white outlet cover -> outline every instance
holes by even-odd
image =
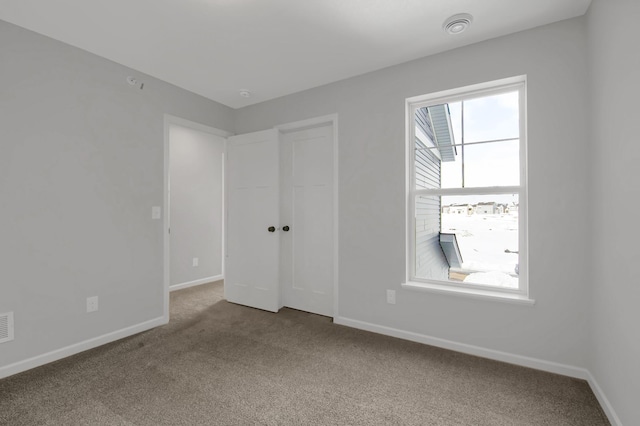
[[[199,258],[193,258],[192,262],[192,266],[195,267],[199,266]]]
[[[161,218],[161,207],[159,206],[153,206],[152,209],[152,219],[156,219],[156,220]]]
[[[86,309],[87,313],[92,312],[98,311],[98,296],[94,296],[92,297],[88,297],[86,301]]]
[[[396,302],[396,294],[395,290],[387,290],[387,303],[391,304],[395,304]]]

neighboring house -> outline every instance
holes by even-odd
[[[416,138],[415,142],[416,154],[416,184],[422,189],[441,188],[440,171],[442,162],[455,161],[456,152],[453,140],[453,134],[450,121],[448,104],[419,108],[416,113],[415,122]],[[439,197],[417,197],[416,202],[416,261],[415,270],[416,276],[442,280],[447,280],[449,272],[449,263],[440,243],[441,219],[442,205]]]
[[[497,206],[499,205],[495,202],[480,202],[482,203],[478,203],[475,209],[475,213],[478,214],[497,214],[502,212],[502,206]]]
[[[447,209],[448,209],[447,213],[454,214],[463,214],[470,215],[474,213],[476,208],[472,205],[468,204],[459,204],[461,205],[453,204],[455,205],[448,206]]]

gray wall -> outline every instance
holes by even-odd
[[[339,113],[339,225],[340,231],[339,316],[505,352],[581,367],[588,365],[585,350],[588,339],[587,318],[589,302],[590,276],[585,261],[590,255],[587,216],[574,213],[588,210],[590,198],[585,187],[589,170],[589,152],[585,149],[587,113],[586,26],[582,17],[469,46],[238,110],[236,118],[237,133],[267,129],[275,125],[333,113]],[[446,295],[405,290],[400,287],[405,275],[405,98],[522,74],[528,74],[530,288],[537,305],[531,307]],[[397,290],[397,305],[389,305],[384,298],[386,289]]]
[[[592,355],[590,369],[624,425],[640,425],[640,310],[638,306],[640,299],[640,289],[637,264],[640,251],[637,244],[639,237],[637,214],[633,213],[640,197],[640,122],[638,118],[640,94],[640,54],[638,48],[640,33],[637,23],[640,18],[640,2],[633,0],[594,0],[588,15],[592,116],[591,122],[593,159],[593,174],[590,186],[594,187],[591,197],[596,207],[591,228],[594,233],[592,244],[595,268],[593,282],[592,344],[588,351]]]
[[[225,141],[223,137],[176,125],[171,125],[170,130],[170,261],[170,285],[176,285],[222,275],[222,216],[223,176],[222,161]],[[194,267],[192,261],[194,257],[199,259],[199,265]]]
[[[0,345],[0,367],[163,316],[163,233],[161,220],[151,220],[151,206],[163,206],[164,113],[170,114],[226,130],[233,130],[233,110],[81,50],[0,21],[0,312],[15,311],[15,341]],[[100,297],[100,311],[90,314],[85,313],[87,295]],[[129,86],[125,80],[129,74],[146,83],[143,90]]]

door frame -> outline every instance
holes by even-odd
[[[169,214],[170,210],[169,188],[170,156],[170,129],[171,125],[185,127],[197,131],[225,138],[234,135],[230,132],[168,114],[164,114],[164,168],[163,173],[164,177],[163,190],[163,208],[164,214],[162,215],[163,227],[163,291],[164,303],[163,316],[165,323],[169,323],[170,315],[169,307],[170,297],[170,236],[169,232],[170,220]],[[224,250],[226,241],[225,230],[225,181],[226,141],[223,147],[222,172],[222,225],[221,237],[222,237],[223,256],[222,263],[222,275],[224,278]]]
[[[325,125],[331,125],[333,134],[333,207],[333,307],[333,313],[332,318],[339,317],[339,218],[339,189],[338,180],[339,176],[338,133],[338,113],[278,125],[273,127],[282,133],[286,133],[324,126]]]

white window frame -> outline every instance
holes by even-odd
[[[406,100],[406,241],[406,277],[402,287],[408,289],[440,292],[509,301],[528,304],[535,303],[529,298],[528,261],[527,178],[527,122],[526,99],[526,76],[519,76],[410,98]],[[415,113],[419,108],[511,92],[519,91],[520,141],[520,185],[476,188],[460,188],[416,189],[415,174]],[[437,196],[458,195],[482,195],[485,194],[518,194],[519,198],[518,228],[519,236],[518,258],[519,270],[518,289],[513,289],[415,277],[415,198],[421,195]]]

